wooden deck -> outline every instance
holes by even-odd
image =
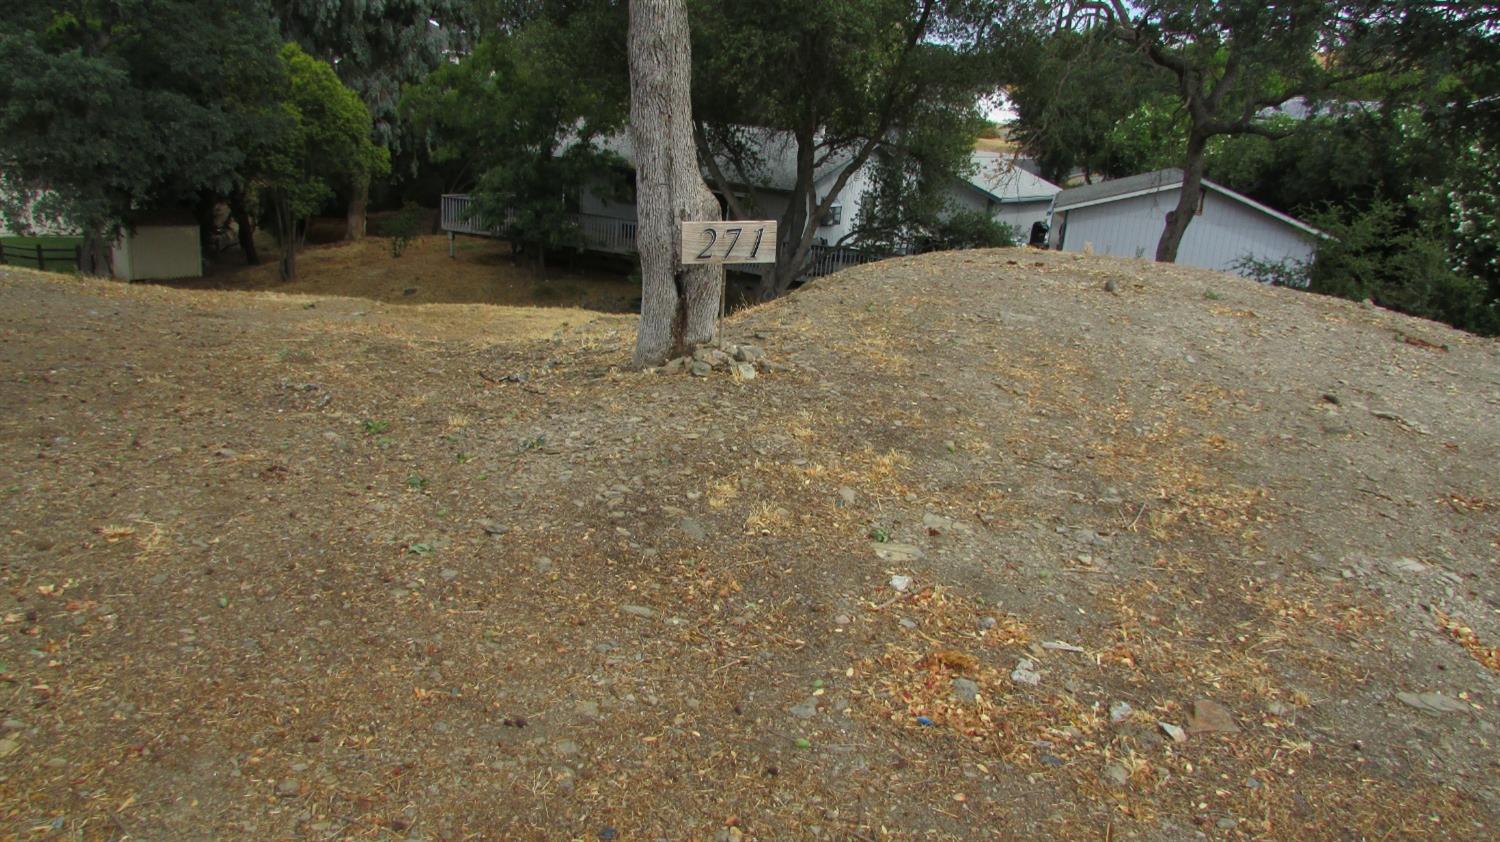
[[[613,254],[632,255],[636,253],[636,222],[599,215],[579,213],[569,215],[578,228],[581,249]],[[506,236],[504,223],[486,228],[474,220],[473,199],[467,194],[448,194],[441,197],[440,228],[451,236],[459,234],[502,238]]]

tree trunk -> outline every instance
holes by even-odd
[[[110,241],[106,235],[90,227],[84,234],[80,249],[77,270],[80,274],[109,277],[112,273],[110,255]]]
[[[682,0],[630,0],[629,55],[631,90],[631,126],[637,161],[638,248],[643,272],[642,313],[633,362],[637,368],[656,365],[714,339],[723,291],[723,266],[715,264],[687,266],[679,265],[679,223],[685,220],[719,220],[719,205],[701,178],[694,144],[690,95],[691,60],[688,21]]]
[[[230,207],[231,213],[236,223],[239,244],[244,254],[247,265],[259,265],[260,261],[254,238],[255,227],[245,203],[245,198],[242,192],[236,192],[230,195]]]
[[[1172,263],[1176,261],[1178,250],[1187,229],[1197,212],[1201,193],[1207,138],[1194,132],[1189,135],[1183,181],[1179,194],[1179,200],[1175,209],[1167,214],[1165,226],[1157,247],[1155,258],[1157,262]]]
[[[347,207],[345,241],[358,241],[365,236],[367,225],[367,209],[369,193],[369,179],[362,179],[360,183],[356,185]]]
[[[277,199],[275,208],[278,237],[282,251],[279,260],[279,272],[281,281],[289,281],[295,279],[296,267],[295,259],[298,246],[297,226],[292,214],[289,198],[283,196]]]
[[[815,151],[815,133],[808,131],[797,131],[797,176],[787,208],[778,224],[777,260],[770,270],[762,275],[756,292],[760,301],[769,301],[785,293],[796,278],[801,266],[797,257],[808,226],[809,205],[814,199],[813,163]]]

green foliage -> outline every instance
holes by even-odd
[[[1443,219],[1432,212],[1433,204],[1417,201],[1404,205],[1381,200],[1360,211],[1328,211],[1313,216],[1311,221],[1332,236],[1322,241],[1311,266],[1257,266],[1259,278],[1354,300],[1369,299],[1382,306],[1419,316],[1440,320],[1469,331],[1487,335],[1500,334],[1500,310],[1481,279],[1451,267],[1443,236]]]
[[[402,112],[427,139],[428,154],[436,161],[457,163],[470,175],[479,223],[504,226],[513,239],[542,248],[575,245],[578,233],[572,217],[578,196],[586,184],[597,194],[623,194],[626,189],[623,160],[598,146],[597,139],[624,125],[628,96],[623,52],[615,42],[624,30],[623,7],[591,3],[560,20],[541,15],[515,30],[486,37],[462,62],[444,65],[406,95]]]
[[[1014,246],[1018,243],[1016,231],[1010,225],[994,219],[984,212],[969,210],[962,210],[952,214],[940,222],[926,245],[932,250],[990,248]]]
[[[261,0],[67,0],[45,4],[21,0],[0,0],[0,193],[4,218],[14,227],[37,224],[80,229],[92,243],[101,243],[144,212],[194,200],[201,191],[226,192],[242,180],[241,174],[265,127],[265,115],[275,107],[275,84],[281,70],[276,59],[276,35],[266,3]]]
[[[277,53],[284,68],[286,84],[280,106],[275,116],[275,131],[260,160],[259,185],[275,215],[277,236],[283,249],[282,272],[284,279],[295,275],[293,258],[303,236],[305,220],[334,195],[336,184],[355,183],[389,171],[389,152],[370,141],[370,115],[354,92],[342,84],[328,64],[311,57],[295,44],[288,43]]]
[[[1076,168],[1088,176],[1127,176],[1150,168],[1146,162],[1166,150],[1161,138],[1141,140],[1142,129],[1156,126],[1163,115],[1180,121],[1180,112],[1166,99],[1171,93],[1165,79],[1144,63],[1108,30],[1103,27],[1081,31],[1064,28],[1026,43],[1006,57],[1004,76],[1009,82],[1008,95],[1019,116],[1011,134],[1038,163],[1043,177],[1061,184]]]
[[[375,140],[389,149],[400,146],[398,110],[403,85],[417,84],[456,49],[464,46],[464,32],[475,24],[474,12],[484,4],[466,0],[274,0],[283,37],[299,44],[307,53],[334,66],[340,80],[354,91],[372,115]]]
[[[386,224],[386,232],[391,238],[392,258],[399,258],[410,243],[428,229],[430,214],[428,210],[413,202],[407,202]]]
[[[907,0],[767,0],[755,3],[697,0],[689,3],[693,37],[694,116],[702,125],[702,139],[715,160],[728,163],[713,186],[726,193],[743,194],[744,215],[758,215],[756,189],[769,182],[792,183],[791,195],[779,223],[778,264],[760,291],[764,298],[781,293],[797,271],[795,263],[815,238],[822,209],[838,178],[813,187],[818,176],[840,169],[830,162],[848,162],[849,171],[873,162],[877,183],[871,188],[872,212],[858,223],[872,240],[896,237],[902,228],[929,222],[937,211],[931,198],[945,178],[957,176],[982,122],[976,107],[981,96],[993,91],[996,80],[994,49],[1026,23],[1013,13],[1027,4],[1007,2],[926,3]],[[764,149],[763,134],[736,130],[745,125],[782,132],[787,147]]]

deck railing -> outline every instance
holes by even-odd
[[[820,277],[848,268],[885,259],[893,255],[848,247],[838,247],[815,245],[811,249],[801,277],[808,278]]]
[[[590,250],[620,254],[634,254],[637,250],[636,241],[637,225],[634,221],[594,214],[579,213],[568,216],[577,227],[580,247]],[[512,212],[507,212],[505,220],[500,225],[486,226],[477,221],[474,199],[466,194],[449,194],[441,197],[441,209],[440,222],[442,230],[454,234],[466,234],[505,238],[507,225],[514,219]]]

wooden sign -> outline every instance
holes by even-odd
[[[776,257],[777,223],[773,220],[738,220],[718,222],[699,222],[685,221],[681,223],[681,264],[732,263],[775,263]]]

